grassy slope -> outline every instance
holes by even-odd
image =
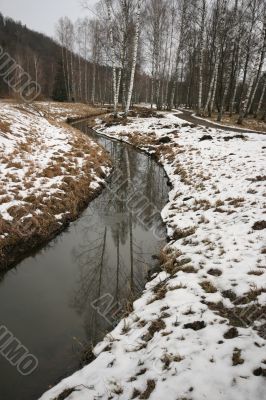
[[[62,122],[68,118],[76,118],[99,114],[100,110],[77,104],[38,103],[33,106],[9,102],[1,104],[0,117],[0,173],[0,268],[6,268],[29,248],[48,240],[64,227],[71,220],[75,219],[79,213],[100,189],[104,178],[109,171],[110,161],[103,149],[80,132]]]

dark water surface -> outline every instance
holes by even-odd
[[[80,218],[46,247],[33,256],[26,259],[15,268],[0,277],[0,326],[4,325],[38,360],[38,367],[30,376],[22,376],[0,353],[0,400],[35,400],[53,384],[80,367],[84,345],[97,343],[110,330],[115,319],[114,310],[144,288],[147,272],[157,264],[152,255],[158,254],[166,236],[162,223],[155,214],[155,207],[160,211],[167,202],[168,190],[167,181],[163,169],[147,156],[122,143],[101,137],[87,128],[86,121],[75,125],[80,129],[95,139],[110,152],[115,168],[106,189],[89,206],[83,213]]]

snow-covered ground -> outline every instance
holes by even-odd
[[[42,112],[43,112],[45,116],[51,116],[58,121],[65,121],[67,117],[71,119],[80,118],[85,118],[89,116],[98,115],[106,112],[107,108],[97,108],[91,107],[86,104],[80,103],[65,103],[53,102],[43,101],[41,102],[34,102],[34,106]]]
[[[162,213],[168,229],[169,243],[161,253],[162,271],[149,282],[141,298],[134,303],[134,311],[97,345],[94,352],[97,357],[92,363],[65,380],[42,396],[40,400],[50,400],[58,398],[73,400],[105,399],[198,400],[261,400],[266,398],[265,379],[266,372],[265,331],[266,314],[265,231],[265,160],[266,136],[257,134],[238,135],[221,130],[190,126],[173,113],[162,113],[160,118],[131,118],[126,126],[119,125],[107,127],[98,123],[100,132],[134,144],[155,155],[163,165],[173,185],[168,203]]]
[[[45,118],[36,106],[11,103],[1,103],[0,112],[0,249],[0,266],[5,266],[6,248],[37,237],[41,239],[49,236],[53,231],[57,231],[64,222],[75,217],[82,205],[103,184],[103,178],[110,169],[108,157],[102,148],[78,131],[64,124],[57,122],[51,112],[49,119]],[[69,115],[66,109],[62,106],[61,113],[66,119]]]

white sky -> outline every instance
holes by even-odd
[[[78,17],[82,17],[90,14],[88,10],[84,10],[81,5],[81,0],[0,0],[0,11],[4,16],[8,16],[15,20],[19,20],[29,28],[46,34],[50,36],[54,37],[55,25],[59,18],[63,16],[68,16],[71,20],[75,21]],[[88,0],[87,2],[89,7],[93,9],[97,0]]]

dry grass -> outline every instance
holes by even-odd
[[[254,224],[252,227],[253,230],[261,230],[266,229],[266,221],[264,220],[260,221],[258,221],[255,223]]]
[[[75,119],[82,118],[88,118],[105,114],[108,110],[106,108],[98,107],[93,107],[89,105],[82,103],[60,103],[52,102],[49,107],[49,104],[45,102],[38,102],[33,105],[34,109],[38,110],[43,112],[47,118],[58,119],[68,119],[68,123]],[[69,118],[69,115],[74,116]]]
[[[241,350],[237,348],[235,348],[233,352],[232,359],[232,365],[235,366],[240,365],[244,363],[244,359],[241,358]]]
[[[148,329],[148,340],[151,340],[155,334],[155,333],[160,331],[166,328],[165,322],[164,322],[162,318],[158,318],[157,320],[153,320]]]
[[[72,393],[76,391],[76,388],[67,388],[69,389],[65,389],[59,396],[52,400],[64,400],[68,398]]]
[[[162,300],[166,295],[167,291],[168,291],[167,286],[165,281],[164,281],[162,282],[161,282],[155,286],[154,285],[153,291],[154,295],[150,301],[149,300],[149,304],[150,304],[158,300]]]
[[[264,274],[264,271],[258,270],[252,270],[248,272],[248,275],[253,275],[260,276]]]
[[[178,355],[176,355],[165,353],[161,360],[163,364],[163,369],[169,369],[170,366],[172,362],[180,362],[185,358]]]
[[[152,148],[153,145],[154,147],[156,136],[155,138],[155,134],[145,135],[145,136],[138,132],[131,132],[129,133],[125,133],[124,135],[128,136],[129,142],[133,145],[137,147],[145,147]]]
[[[181,240],[179,239],[185,238],[192,235],[196,232],[196,227],[192,227],[190,228],[180,229],[176,228],[174,232],[173,231],[172,239],[176,241],[177,240]]]
[[[228,204],[237,208],[242,206],[245,200],[244,198],[239,197],[237,198],[229,198],[225,200],[228,201]]]
[[[201,281],[200,285],[205,292],[208,293],[216,293],[217,291],[216,287],[212,284],[213,283],[207,280],[202,282]]]
[[[237,328],[235,327],[231,327],[226,333],[225,331],[224,338],[226,339],[230,339],[238,337],[239,334]]]
[[[27,132],[27,143],[18,143],[17,147],[14,152],[4,156],[0,160],[15,171],[2,177],[0,185],[0,204],[5,204],[12,200],[24,201],[18,206],[13,206],[8,209],[9,214],[14,218],[12,224],[0,219],[0,235],[6,235],[0,239],[0,268],[6,268],[14,262],[16,258],[21,258],[23,252],[51,238],[72,220],[76,218],[92,198],[97,194],[90,188],[92,167],[98,177],[105,178],[101,166],[110,166],[110,158],[100,146],[91,146],[91,141],[79,131],[65,124],[58,124],[52,120],[52,124],[68,130],[70,150],[60,150],[53,154],[47,167],[41,170],[34,160],[38,160],[39,149],[45,150],[41,138],[34,130]],[[47,196],[45,188],[34,189],[35,183],[37,179],[57,191],[51,196]],[[50,180],[55,177],[62,177],[62,181],[55,184],[50,184]],[[60,222],[54,217],[59,214],[65,214]],[[32,219],[23,220],[27,214],[32,214]],[[23,175],[15,170],[22,171],[21,167],[25,168]],[[83,161],[82,168],[78,162],[81,157]],[[30,150],[31,158],[27,157]],[[25,197],[25,188],[28,192]],[[23,113],[27,112],[23,107]],[[93,112],[99,112],[98,108]],[[12,189],[8,190],[12,185]]]
[[[237,298],[237,299],[235,302],[236,305],[243,305],[248,304],[252,302],[257,300],[257,297],[261,295],[262,293],[266,293],[266,289],[264,288],[258,288],[255,286],[254,286],[247,292],[242,296]]]
[[[234,115],[230,117],[229,113],[225,113],[223,117],[222,122],[219,122],[219,124],[230,126],[234,126],[237,128],[242,127],[240,128],[245,128],[258,131],[265,132],[266,132],[266,122],[262,121],[261,119],[257,118],[256,119],[251,117],[245,118],[242,125],[237,125],[238,115]],[[207,119],[216,122],[217,118],[217,113],[213,113],[212,117]]]
[[[161,249],[159,257],[160,264],[162,269],[166,271],[167,273],[172,274],[175,272],[177,264],[176,265],[177,259],[183,254],[177,250],[172,249],[169,247],[163,247],[165,248]]]
[[[156,386],[156,382],[153,380],[149,379],[148,381],[147,379],[147,384],[146,384],[147,386],[145,391],[140,395],[139,399],[143,400],[148,399],[149,399],[151,394],[154,390]]]
[[[5,121],[1,120],[0,123],[0,132],[4,134],[6,133],[9,133],[10,131],[10,123],[7,121]],[[6,135],[2,135],[4,136]]]
[[[207,272],[209,275],[216,276],[220,276],[222,275],[222,271],[218,269],[214,268],[212,268],[207,271]]]
[[[257,293],[253,292],[250,299],[244,298],[238,298],[234,295],[232,300],[230,300],[234,302],[234,307],[226,308],[222,302],[214,303],[207,302],[208,307],[222,317],[228,320],[230,325],[234,327],[248,327],[252,326],[257,332],[261,337],[265,338],[265,324],[261,325],[262,320],[266,312],[266,306],[263,306],[257,303],[250,304],[251,300],[253,302],[256,298],[263,290],[262,289],[257,291]],[[223,297],[229,297],[229,295]],[[224,295],[224,291],[222,294]]]

